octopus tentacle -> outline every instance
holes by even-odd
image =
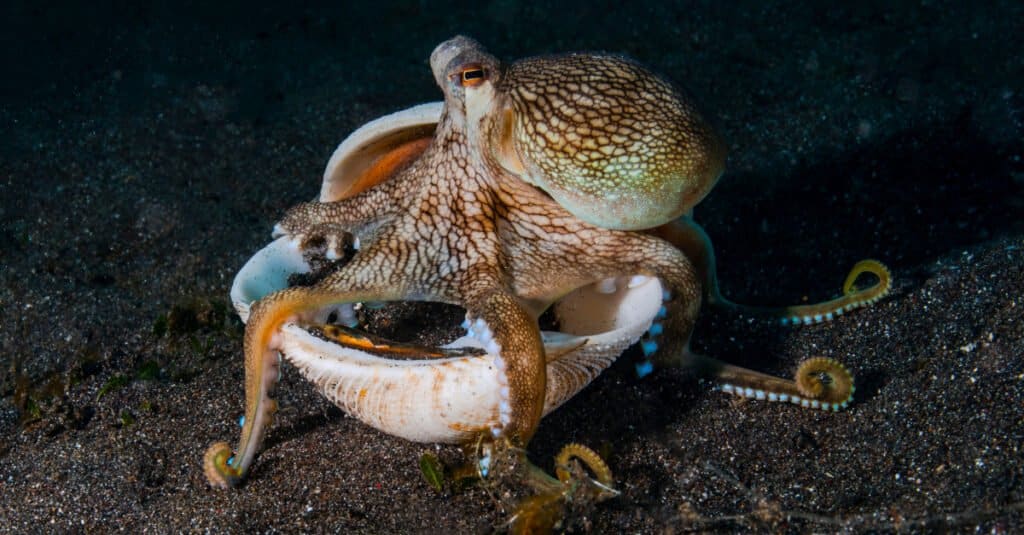
[[[382,292],[365,289],[361,291],[340,291],[298,287],[279,291],[257,301],[251,308],[244,338],[246,407],[237,454],[232,457],[230,447],[222,441],[211,445],[204,456],[204,472],[211,486],[224,488],[238,486],[257,454],[264,435],[277,409],[277,402],[270,396],[279,379],[280,365],[280,340],[279,331],[282,325],[301,315],[333,304],[387,298]]]
[[[633,234],[628,236],[618,235],[621,253],[618,261],[619,269],[626,272],[642,273],[659,278],[662,285],[662,304],[640,342],[640,347],[645,359],[636,365],[638,375],[643,376],[653,371],[655,361],[674,366],[685,365],[688,344],[701,304],[701,291],[698,265],[680,249],[665,241],[643,234]],[[632,277],[631,284],[642,277]]]
[[[865,259],[860,261],[852,268],[843,285],[843,295],[835,299],[810,305],[791,306],[776,310],[771,313],[777,317],[782,325],[811,324],[831,320],[840,315],[851,310],[872,304],[885,297],[891,289],[891,275],[887,267],[874,259]],[[861,289],[855,288],[854,283],[864,274],[874,275],[878,280],[877,284]]]
[[[794,380],[788,380],[725,363],[710,357],[690,353],[690,360],[700,371],[718,383],[717,390],[745,397],[769,401],[788,402],[808,408],[836,411],[846,408],[852,400],[855,389],[852,375],[842,364],[830,358],[816,357],[805,360],[798,369]]]
[[[852,398],[855,387],[852,380],[852,376],[844,366],[835,360],[825,357],[815,357],[803,361],[797,371],[795,380],[798,389],[803,396],[818,400],[824,403],[839,403],[845,406]]]
[[[569,470],[569,462],[573,459],[579,459],[595,476],[596,481],[608,487],[612,484],[612,474],[610,469],[602,458],[590,448],[577,443],[569,443],[564,446],[555,458],[556,474],[559,480],[564,484],[568,484],[572,476]]]
[[[620,492],[612,488],[612,474],[604,460],[591,449],[576,443],[570,443],[563,447],[555,459],[557,480],[553,479],[524,458],[523,480],[539,492],[520,501],[507,523],[510,533],[541,533],[550,532],[552,527],[572,515],[577,515],[601,501],[618,496]],[[573,459],[579,459],[594,475],[594,479],[582,474],[578,466],[569,465]]]
[[[651,230],[650,234],[666,240],[693,260],[701,280],[705,280],[705,289],[709,303],[741,310],[745,312],[782,318],[782,324],[809,323],[833,319],[836,315],[879,300],[888,292],[891,278],[887,269],[879,262],[872,260],[860,261],[853,269],[844,284],[844,295],[837,299],[817,304],[786,307],[755,307],[734,303],[721,295],[718,287],[714,255],[710,240],[701,227],[690,218],[683,218]],[[725,363],[709,357],[692,353],[687,349],[679,364],[696,367],[719,384],[720,390],[742,396],[773,401],[787,401],[807,407],[829,410],[839,410],[846,407],[852,399],[854,388],[852,376],[841,363],[828,358],[812,358],[805,361],[796,374],[796,380],[787,380]],[[641,349],[647,358],[658,347],[646,341],[661,334],[660,324],[654,323],[641,344]],[[854,287],[856,280],[864,273],[875,274],[880,283],[860,291]],[[649,359],[637,364],[638,375],[644,376],[654,368]]]
[[[586,277],[595,282],[593,288],[600,293],[611,293],[621,286],[632,289],[646,284],[653,278],[658,280],[660,304],[639,343],[646,360],[636,366],[641,376],[654,370],[654,359],[673,365],[684,364],[685,350],[698,315],[702,298],[698,267],[683,251],[666,241],[644,233],[626,232],[615,232],[603,235],[587,245],[588,251],[555,249],[550,253],[557,256],[566,277]],[[550,284],[551,277],[545,273],[544,279],[532,283],[540,288]]]
[[[697,269],[693,262],[676,248],[657,240],[642,249],[643,263],[658,277],[665,283],[666,288],[662,293],[663,306],[658,312],[646,334],[648,344],[642,344],[642,349],[649,356],[656,352],[675,360],[681,358],[688,344],[701,305],[701,292],[699,281],[695,276]]]
[[[396,190],[407,185],[404,181],[397,179],[376,186],[351,197],[329,202],[309,202],[300,204],[290,208],[275,226],[273,232],[273,236],[288,235],[302,243],[328,230],[338,234],[345,232],[350,232],[358,235],[363,228],[379,225],[398,210],[389,200],[396,195]]]
[[[787,401],[806,407],[837,411],[846,407],[852,399],[854,388],[852,376],[843,365],[832,359],[820,357],[805,360],[796,373],[795,380],[787,380],[725,363],[709,357],[695,354],[686,349],[683,357],[669,363],[685,367],[694,366],[716,381],[720,382],[718,389],[741,396],[772,401]],[[639,343],[645,359],[636,364],[637,374],[642,377],[652,372],[654,367],[651,357],[659,350],[658,340],[664,331],[660,319],[666,318],[664,305],[652,325]]]
[[[325,173],[325,180],[319,201],[303,203],[291,208],[274,228],[273,236],[289,235],[304,250],[319,242],[324,242],[329,256],[337,256],[349,233],[354,235],[353,249],[360,249],[360,236],[384,225],[388,219],[401,212],[400,204],[392,202],[394,198],[406,195],[411,181],[419,171],[415,168],[417,161],[430,146],[432,138],[426,135],[434,129],[433,124],[414,126],[424,119],[417,111],[408,127],[389,133],[379,132],[384,136],[365,147],[344,146],[351,140],[358,146],[359,139],[347,140],[332,158]],[[373,130],[383,128],[379,124]]]
[[[873,304],[887,295],[891,288],[891,274],[883,264],[875,260],[863,260],[854,265],[843,285],[843,295],[839,298],[812,304],[775,307],[767,307],[748,305],[733,302],[721,294],[717,278],[715,257],[710,239],[700,226],[690,218],[683,217],[648,232],[668,241],[685,252],[697,265],[705,284],[709,304],[726,307],[754,315],[776,319],[783,325],[812,324],[831,320],[838,316],[857,308]],[[855,282],[864,274],[874,275],[878,280],[876,284],[861,289],[855,288]]]
[[[642,337],[640,343],[640,348],[645,358],[636,364],[635,368],[637,375],[641,378],[653,372],[654,368],[654,364],[651,358],[659,349],[659,344],[658,339],[665,333],[664,322],[668,315],[668,308],[666,304],[670,300],[671,296],[670,292],[665,291],[662,295],[662,300],[663,304],[649,328]],[[688,334],[686,340],[688,344]]]
[[[502,400],[499,404],[499,427],[495,427],[492,432],[506,437],[517,445],[524,445],[529,442],[537,428],[543,414],[546,388],[546,359],[540,332],[534,319],[514,296],[499,290],[493,290],[488,293],[467,298],[467,316],[476,320],[470,322],[477,337],[484,340],[487,352],[496,356],[495,363],[499,370],[500,395]]]

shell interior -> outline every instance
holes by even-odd
[[[251,303],[275,291],[288,287],[288,278],[293,274],[310,272],[310,267],[296,247],[287,237],[281,237],[266,246],[249,259],[235,277],[230,292],[230,297],[234,307],[243,322],[247,322]]]
[[[367,123],[348,136],[336,149],[329,160],[324,172],[319,200],[324,203],[351,197],[387,179],[422,153],[432,138],[443,109],[443,102],[433,102],[419,105],[384,116]]]

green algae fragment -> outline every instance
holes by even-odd
[[[424,453],[419,460],[419,465],[421,473],[428,484],[438,492],[442,492],[444,480],[444,469],[436,455],[429,453]]]
[[[107,394],[123,387],[129,383],[129,379],[126,375],[120,374],[115,374],[101,387],[97,394],[97,401]]]

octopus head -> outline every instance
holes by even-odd
[[[430,57],[435,78],[445,93],[445,106],[454,122],[464,126],[466,137],[473,151],[550,195],[553,199],[578,218],[603,228],[633,230],[659,226],[689,211],[710,191],[723,171],[726,150],[721,138],[686,95],[662,78],[629,59],[613,55],[581,53],[526,58],[504,67],[474,40],[460,36],[440,44]]]

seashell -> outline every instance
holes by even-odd
[[[424,348],[424,355],[396,358],[321,338],[306,328],[323,321],[332,309],[326,309],[285,324],[279,333],[281,353],[309,380],[315,383],[325,396],[349,414],[386,433],[421,442],[462,442],[498,425],[503,393],[498,374],[499,359],[489,353],[430,359],[435,350]],[[548,360],[544,415],[548,414],[580,391],[648,330],[662,304],[663,287],[659,279],[622,276],[613,285],[606,282],[590,284],[568,294],[553,305],[561,331],[541,331]],[[251,302],[286,286],[289,274],[309,271],[298,247],[286,237],[281,237],[258,252],[244,266],[233,282],[231,297],[236,310],[245,322]],[[480,338],[466,335],[441,348],[453,354],[487,348]]]
[[[324,203],[351,197],[384,181],[421,154],[430,143],[443,109],[443,102],[432,102],[414,106],[379,118],[367,123],[350,134],[336,149],[330,158],[324,172],[319,200]]]

